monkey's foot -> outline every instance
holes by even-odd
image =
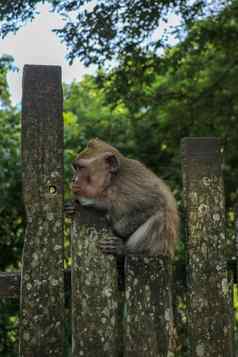
[[[97,244],[98,248],[105,254],[120,255],[124,255],[125,253],[125,246],[123,240],[115,236],[109,238],[108,239],[102,240]]]

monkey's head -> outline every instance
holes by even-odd
[[[79,201],[85,205],[93,203],[93,199],[98,198],[100,199],[106,195],[106,190],[110,185],[113,178],[118,172],[120,165],[120,158],[121,154],[115,148],[99,139],[93,139],[88,142],[87,147],[79,154],[73,163],[74,173],[72,186],[72,190]]]

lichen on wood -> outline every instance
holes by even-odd
[[[221,167],[222,159],[220,141],[215,138],[185,138],[182,145],[183,164],[184,196],[187,216],[188,250],[189,264],[188,268],[189,310],[188,317],[190,356],[195,357],[225,356],[230,357],[234,356],[233,345],[233,321],[231,281],[228,280],[227,263],[229,257],[227,253],[228,242],[225,233],[225,212],[223,180]]]
[[[64,244],[63,229],[63,131],[61,69],[57,66],[28,66],[24,66],[23,85],[22,122],[22,150],[23,194],[27,221],[22,262],[21,293],[20,355],[25,357],[32,356],[62,357],[64,345],[64,282],[63,249]]]
[[[171,263],[169,259],[159,257],[127,256],[125,267],[125,283],[118,286],[118,258],[108,255],[104,255],[97,249],[97,242],[113,234],[107,224],[104,215],[94,210],[81,207],[74,219],[71,233],[73,263],[72,268],[72,313],[73,357],[80,356],[103,356],[148,357],[152,356],[161,357],[175,356],[176,348],[176,334],[173,315],[171,283]],[[123,260],[119,260],[122,265]]]
[[[125,357],[160,357],[175,356],[176,348],[176,332],[174,322],[172,299],[171,263],[169,259],[161,257],[128,256],[126,266],[126,294],[125,292],[126,299],[125,304],[126,308],[125,321]]]
[[[105,255],[97,248],[97,243],[101,238],[110,237],[111,232],[107,225],[104,215],[91,209],[86,209],[81,207],[79,212],[75,215],[72,227],[71,241],[72,247],[72,336],[73,342],[72,353],[73,357],[84,356],[90,357],[99,356],[107,357],[119,356],[119,352],[121,347],[118,343],[119,335],[122,331],[119,331],[118,317],[120,313],[119,308],[119,298],[117,268],[116,260],[114,256],[110,255]]]

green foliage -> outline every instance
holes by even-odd
[[[238,26],[236,1],[233,5],[228,7],[220,14],[195,23],[191,27],[186,39],[176,46],[166,51],[160,58],[156,58],[153,54],[138,52],[137,57],[125,56],[116,68],[106,74],[101,72],[97,75],[100,88],[104,89],[106,101],[113,107],[121,102],[127,109],[133,129],[134,141],[134,154],[145,162],[164,177],[168,177],[180,191],[180,163],[179,147],[181,138],[185,136],[217,136],[222,138],[225,150],[226,164],[224,168],[227,197],[227,205],[229,212],[238,198],[236,179],[238,173],[237,163],[238,159],[236,147],[238,126],[237,115],[237,87],[235,79],[238,74],[238,64],[237,60],[238,50],[237,42],[233,41],[233,34],[237,34]]]
[[[11,65],[11,59],[3,56],[0,60],[0,169],[0,229],[0,271],[7,271],[18,270],[22,247],[23,239],[23,207],[21,197],[21,190],[20,147],[20,116],[10,104],[10,97],[7,85],[6,77],[7,71]],[[18,308],[17,304],[13,301],[0,300],[0,352],[1,356],[17,356],[16,352],[13,347],[16,341],[16,315]]]
[[[6,83],[7,64],[5,67],[0,68],[1,87],[0,102],[0,162],[0,194],[1,198],[0,205],[0,251],[4,251],[4,255],[0,258],[0,269],[6,268],[9,264],[16,268],[19,260],[19,247],[21,244],[21,236],[22,218],[19,217],[22,215],[23,208],[21,202],[21,189],[20,150],[20,118],[19,114],[10,104],[10,97]],[[13,241],[15,247],[13,251],[12,247]]]
[[[12,57],[7,55],[2,55],[4,56],[0,57],[0,107],[2,107],[6,106],[6,109],[10,104],[10,95],[7,89],[7,83],[6,74],[9,69],[15,69],[14,65],[13,64],[13,59]]]
[[[126,133],[131,132],[130,121],[128,117],[126,108],[121,104],[118,105],[112,110],[109,104],[105,104],[105,97],[103,91],[98,88],[94,77],[86,76],[80,84],[75,82],[70,85],[64,85],[64,112],[65,134],[65,163],[66,181],[69,180],[71,174],[71,162],[77,152],[84,148],[90,138],[95,137],[99,137],[114,144],[116,144],[121,148],[125,147],[124,141]]]
[[[0,32],[1,36],[4,37],[10,32],[15,32],[21,27],[24,22],[31,20],[35,16],[36,12],[35,8],[37,3],[39,3],[39,0],[16,0],[18,1],[12,0],[7,1],[3,0],[0,0],[0,23],[1,21]],[[45,1],[40,1],[43,2]]]
[[[69,50],[68,58],[71,62],[78,57],[87,65],[94,63],[103,65],[107,61],[127,55],[132,55],[136,60],[135,53],[138,48],[146,52],[150,51],[156,54],[158,50],[168,45],[168,35],[173,32],[180,36],[183,31],[188,29],[195,20],[206,17],[210,14],[215,14],[226,5],[223,0],[218,0],[215,2],[210,2],[206,0],[195,1],[181,0],[165,0],[161,1],[153,0],[148,1],[144,0],[121,0],[123,1],[111,0],[106,1],[98,0],[95,2],[84,0],[77,1],[73,0],[52,0],[54,9],[66,18],[66,23],[64,27],[56,31],[66,44]],[[182,19],[180,27],[172,26],[164,31],[161,35],[156,37],[155,33],[162,24],[167,23],[168,17],[172,13],[177,15]]]
[[[225,155],[224,171],[229,235],[233,234],[234,216],[234,207],[238,199],[237,179],[238,175],[238,158],[237,143],[238,121],[238,89],[237,85],[238,69],[238,48],[237,44],[238,26],[238,0],[228,1],[223,11],[211,13],[205,1],[194,3],[192,12],[186,1],[172,2],[183,14],[188,32],[176,47],[166,49],[160,57],[153,43],[148,47],[141,45],[140,38],[143,42],[157,24],[158,18],[149,11],[156,6],[161,6],[166,10],[171,2],[167,1],[159,2],[151,1],[151,9],[144,0],[132,2],[134,7],[128,7],[128,2],[98,2],[98,8],[85,10],[86,1],[51,1],[60,13],[69,12],[68,23],[61,34],[71,49],[71,58],[78,55],[87,62],[101,62],[112,57],[115,53],[118,60],[114,69],[108,71],[100,69],[95,77],[87,76],[79,83],[75,82],[64,86],[65,158],[66,199],[70,197],[71,163],[77,152],[81,150],[91,137],[99,137],[113,144],[127,156],[141,160],[170,183],[181,208],[181,195],[180,140],[186,136],[217,136],[222,138]],[[6,80],[6,72],[12,64],[10,59],[6,57],[0,59],[0,249],[0,270],[18,270],[23,239],[24,217],[21,195],[20,139],[19,114],[11,105]],[[12,326],[16,324],[13,317],[18,307],[13,303],[0,303],[0,355],[14,357],[13,346],[16,334]],[[5,2],[0,11],[2,19],[7,19],[9,26],[18,27],[25,11],[25,19],[34,14],[34,7],[37,1],[18,2],[18,7],[11,2]],[[185,247],[181,244],[178,256],[180,260],[185,258]],[[81,13],[82,24],[77,28],[77,13]],[[118,22],[112,23],[115,15],[118,8]],[[75,12],[75,23],[72,24],[71,11]],[[199,21],[193,21],[195,14],[200,16]],[[83,41],[83,46],[79,46],[78,37]],[[69,251],[69,244],[67,240],[64,247]],[[66,267],[71,263],[67,256]],[[218,8],[223,4],[218,0]]]
[[[78,57],[87,65],[93,63],[102,64],[113,59],[117,59],[128,54],[134,55],[137,48],[143,49],[146,52],[151,51],[156,54],[158,50],[168,45],[168,34],[174,32],[179,36],[190,27],[193,22],[199,18],[204,18],[210,14],[214,15],[226,5],[232,1],[217,0],[213,2],[206,0],[193,1],[185,0],[165,0],[161,1],[155,0],[135,0],[137,1],[125,0],[120,1],[114,0],[105,1],[101,0],[94,1],[86,0],[51,0],[47,1],[43,0],[22,0],[12,1],[0,0],[0,19],[1,23],[0,34],[3,38],[10,32],[15,32],[26,22],[33,19],[37,14],[37,5],[47,2],[52,5],[52,10],[60,14],[66,22],[64,27],[56,31],[66,44],[69,51],[68,58],[71,62]],[[160,36],[156,36],[156,32],[160,26],[168,21],[168,16],[172,13],[177,15],[182,19],[180,27],[165,30]]]

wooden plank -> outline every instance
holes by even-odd
[[[121,339],[120,322],[120,307],[119,300],[120,292],[118,291],[117,276],[117,266],[115,257],[108,255],[103,255],[97,247],[97,241],[111,234],[103,215],[91,209],[80,208],[80,213],[76,214],[73,222],[71,238],[72,250],[72,338],[73,342],[72,357],[84,356],[91,357],[99,356],[106,357],[121,356],[120,352],[122,347],[120,343]]]
[[[125,333],[125,357],[162,357],[173,356],[176,349],[176,333],[174,323],[172,301],[171,278],[171,264],[168,259],[156,257],[131,257],[127,257],[126,272],[126,310]]]
[[[12,273],[4,272],[0,272],[0,297],[13,298],[20,298],[21,272],[10,272]],[[180,286],[174,290],[184,290],[186,284],[184,280],[185,270],[185,266],[180,262],[175,262],[174,267],[174,271],[175,279],[174,283]],[[64,281],[65,291],[67,294],[71,294],[71,269],[64,270]],[[124,281],[119,282],[120,286],[119,290],[123,289]],[[121,265],[122,275],[124,269]]]
[[[34,66],[28,65],[24,67],[23,82],[22,125],[22,152],[23,192],[27,221],[22,264],[21,299],[20,355],[26,357],[63,356],[64,334],[64,294],[63,251],[63,134],[62,101],[61,68],[57,66]]]
[[[188,318],[190,350],[190,357],[234,356],[233,345],[233,323],[232,294],[231,283],[228,278],[227,265],[227,240],[225,234],[225,213],[223,180],[221,166],[222,161],[220,141],[216,138],[184,138],[182,145],[184,189],[185,204],[187,213],[188,247],[189,263],[188,275],[189,295],[189,310]]]
[[[20,292],[21,272],[10,272],[12,273],[4,272],[0,272],[0,297],[19,298],[20,296]],[[184,279],[185,273],[185,268],[184,264],[179,261],[174,263],[174,272],[175,278],[173,283],[180,286],[174,290],[184,290],[186,284]],[[71,269],[64,270],[64,281],[65,291],[67,294],[71,294]],[[124,288],[124,281],[119,282],[120,290]],[[122,275],[124,269],[121,265]]]

